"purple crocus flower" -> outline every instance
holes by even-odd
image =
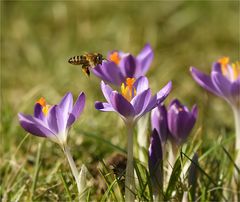
[[[156,129],[160,137],[162,143],[164,147],[164,144],[168,139],[177,144],[180,144],[184,142],[188,136],[196,121],[197,113],[197,108],[195,104],[190,112],[187,107],[183,105],[176,99],[174,99],[170,104],[167,110],[165,106],[165,105],[161,103],[155,108],[152,110],[151,117],[151,121],[152,129]]]
[[[150,176],[151,181],[153,190],[154,197],[156,197],[158,196],[160,191],[163,187],[163,160],[162,145],[160,137],[156,129],[153,129],[150,142],[149,151],[149,155],[148,164]]]
[[[234,116],[235,121],[236,139],[235,147],[236,153],[235,164],[240,166],[240,63],[239,61],[230,65],[228,57],[224,57],[219,59],[216,63],[213,64],[212,70],[210,76],[204,74],[192,66],[190,69],[191,73],[195,81],[201,86],[216,95],[223,98],[229,103],[232,108]],[[239,173],[235,170],[235,174],[238,178]]]
[[[193,67],[190,68],[191,73],[195,81],[201,86],[214,94],[223,98],[232,106],[236,108],[240,109],[240,63],[238,62],[234,64],[230,65],[229,62],[229,58],[227,57],[223,57],[213,64],[212,71],[210,76],[206,75],[195,68]]]
[[[101,88],[107,102],[101,102],[97,101],[95,104],[95,109],[102,111],[114,111],[118,113],[125,122],[129,122],[134,123],[142,116],[157,106],[157,104],[162,102],[168,95],[171,89],[171,81],[159,91],[156,95],[152,96],[151,91],[148,84],[148,79],[143,76],[136,80],[136,82],[134,78],[127,78],[125,83],[122,84],[121,89],[121,93],[114,91],[111,87],[107,85],[102,81],[101,84]]]
[[[153,59],[153,51],[150,45],[146,44],[145,46],[139,54],[135,57],[132,55],[128,53],[124,53],[120,51],[113,51],[109,53],[106,61],[103,61],[102,65],[98,65],[94,68],[93,69],[93,73],[98,77],[104,81],[118,86],[125,82],[126,78],[133,78],[137,79],[142,76],[144,76],[149,68],[151,63]]]
[[[168,108],[168,113],[167,117],[168,121],[168,125],[171,136],[173,139],[174,143],[179,144],[183,143],[186,140],[196,121],[197,116],[198,112],[197,107],[196,105],[193,106],[191,111],[185,106],[180,103],[177,99],[174,99],[170,104]]]
[[[70,127],[76,120],[80,115],[83,110],[85,103],[85,94],[81,92],[78,97],[75,104],[73,106],[73,98],[71,93],[67,93],[62,99],[60,103],[56,105],[51,106],[46,104],[45,98],[42,98],[36,102],[34,109],[34,115],[25,115],[21,113],[18,114],[19,120],[21,125],[25,130],[33,135],[48,138],[57,143],[61,146],[65,146],[66,145],[68,130]]]
[[[154,96],[151,95],[151,91],[149,87],[147,77],[141,76],[136,80],[133,78],[127,78],[125,83],[122,83],[121,88],[121,93],[114,91],[111,87],[107,85],[102,81],[101,86],[102,91],[105,98],[107,102],[101,102],[97,101],[95,104],[95,109],[102,111],[112,111],[117,112],[124,121],[126,126],[128,135],[127,160],[126,172],[125,189],[125,201],[135,201],[135,184],[134,177],[133,154],[133,135],[134,127],[138,119],[145,114],[154,108],[167,97],[171,89],[171,81],[164,87]]]

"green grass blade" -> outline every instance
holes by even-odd
[[[222,148],[225,153],[229,159],[233,164],[240,176],[240,169],[235,163],[233,159],[226,149],[222,146]]]
[[[178,158],[175,163],[173,169],[172,173],[171,174],[167,189],[166,188],[166,192],[164,198],[166,200],[170,200],[172,196],[172,194],[176,187],[176,185],[179,179],[181,172],[181,163],[180,158]]]
[[[41,155],[41,151],[42,149],[43,143],[39,143],[38,147],[37,156],[35,168],[35,172],[34,174],[33,181],[30,193],[30,198],[33,202],[34,197],[34,193],[36,188],[38,178],[41,165],[40,159]]]
[[[60,171],[59,176],[64,186],[66,192],[70,202],[71,200],[72,202],[72,199],[71,194],[66,181],[63,175],[62,176],[62,171],[61,173]]]

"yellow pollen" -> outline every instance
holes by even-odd
[[[223,57],[218,60],[218,61],[221,65],[221,70],[224,76],[225,75],[226,76],[228,72],[227,67],[227,66],[229,63],[229,57]]]
[[[219,59],[218,62],[222,65],[226,66],[229,62],[229,57],[223,57]]]
[[[237,62],[232,64],[233,78],[235,81],[240,75],[240,61]]]
[[[119,52],[113,52],[109,57],[110,60],[114,62],[114,63],[118,65],[119,64],[121,59],[118,53]]]
[[[135,81],[135,79],[133,78],[127,78],[126,81],[126,87],[124,83],[122,83],[121,87],[121,91],[124,98],[128,100],[130,102],[132,99],[136,94],[136,90],[133,86],[133,85]]]
[[[46,104],[46,102],[45,98],[41,97],[38,101],[35,102],[39,104],[42,106],[42,111],[45,116],[46,116],[49,110],[49,109],[51,106]]]

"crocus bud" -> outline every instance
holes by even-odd
[[[163,184],[163,158],[161,141],[158,133],[156,129],[154,129],[151,136],[149,151],[149,159],[148,163],[149,167],[150,177],[153,189],[154,196],[156,194],[159,194],[159,192],[162,188]]]
[[[153,131],[155,128],[160,136],[160,138],[163,145],[167,140],[169,132],[168,128],[167,111],[165,106],[163,105],[165,104],[160,104],[160,105],[152,110],[151,117],[151,121],[152,129]]]
[[[173,139],[174,143],[179,144],[183,144],[181,143],[185,142],[191,131],[196,121],[197,114],[198,112],[197,107],[198,106],[194,105],[191,111],[185,106],[180,103],[177,99],[174,99],[170,104],[168,110],[168,124],[169,130]]]

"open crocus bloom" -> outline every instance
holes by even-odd
[[[196,121],[197,116],[198,112],[197,107],[196,105],[193,106],[191,111],[185,106],[182,104],[176,99],[173,99],[168,108],[168,112],[167,117],[168,121],[168,125],[171,136],[173,139],[174,143],[179,144],[181,144],[185,142],[191,131]]]
[[[46,104],[45,98],[40,98],[36,103],[34,109],[34,115],[25,115],[21,113],[18,114],[19,120],[22,127],[28,132],[34,135],[42,137],[46,137],[57,143],[62,146],[66,144],[68,131],[69,127],[73,124],[80,115],[83,110],[85,103],[85,94],[81,92],[78,97],[75,104],[73,106],[73,98],[71,93],[67,93],[62,99],[60,103],[56,105],[51,106]]]
[[[204,74],[192,66],[190,70],[194,79],[199,85],[218,96],[223,97],[229,104],[238,109],[240,109],[240,63],[238,62],[237,62],[233,64],[229,64],[229,58],[225,57],[223,57],[213,64],[212,71],[210,76]]]
[[[111,87],[107,85],[102,81],[101,86],[102,91],[107,102],[96,102],[94,107],[98,110],[103,111],[114,111],[118,113],[122,118],[125,122],[130,123],[128,122],[134,123],[142,116],[157,106],[157,104],[163,101],[168,95],[171,89],[171,81],[159,91],[156,95],[152,96],[151,91],[149,87],[147,78],[143,76],[136,80],[136,82],[134,78],[127,78],[125,83],[122,83],[121,88],[121,93],[114,91]]]
[[[113,51],[108,54],[107,61],[103,61],[103,65],[98,65],[94,68],[93,69],[93,73],[104,81],[118,86],[125,82],[126,78],[133,78],[137,79],[141,76],[144,76],[149,68],[151,63],[153,59],[153,52],[151,47],[148,43],[136,57],[128,53],[124,53],[120,51]]]

